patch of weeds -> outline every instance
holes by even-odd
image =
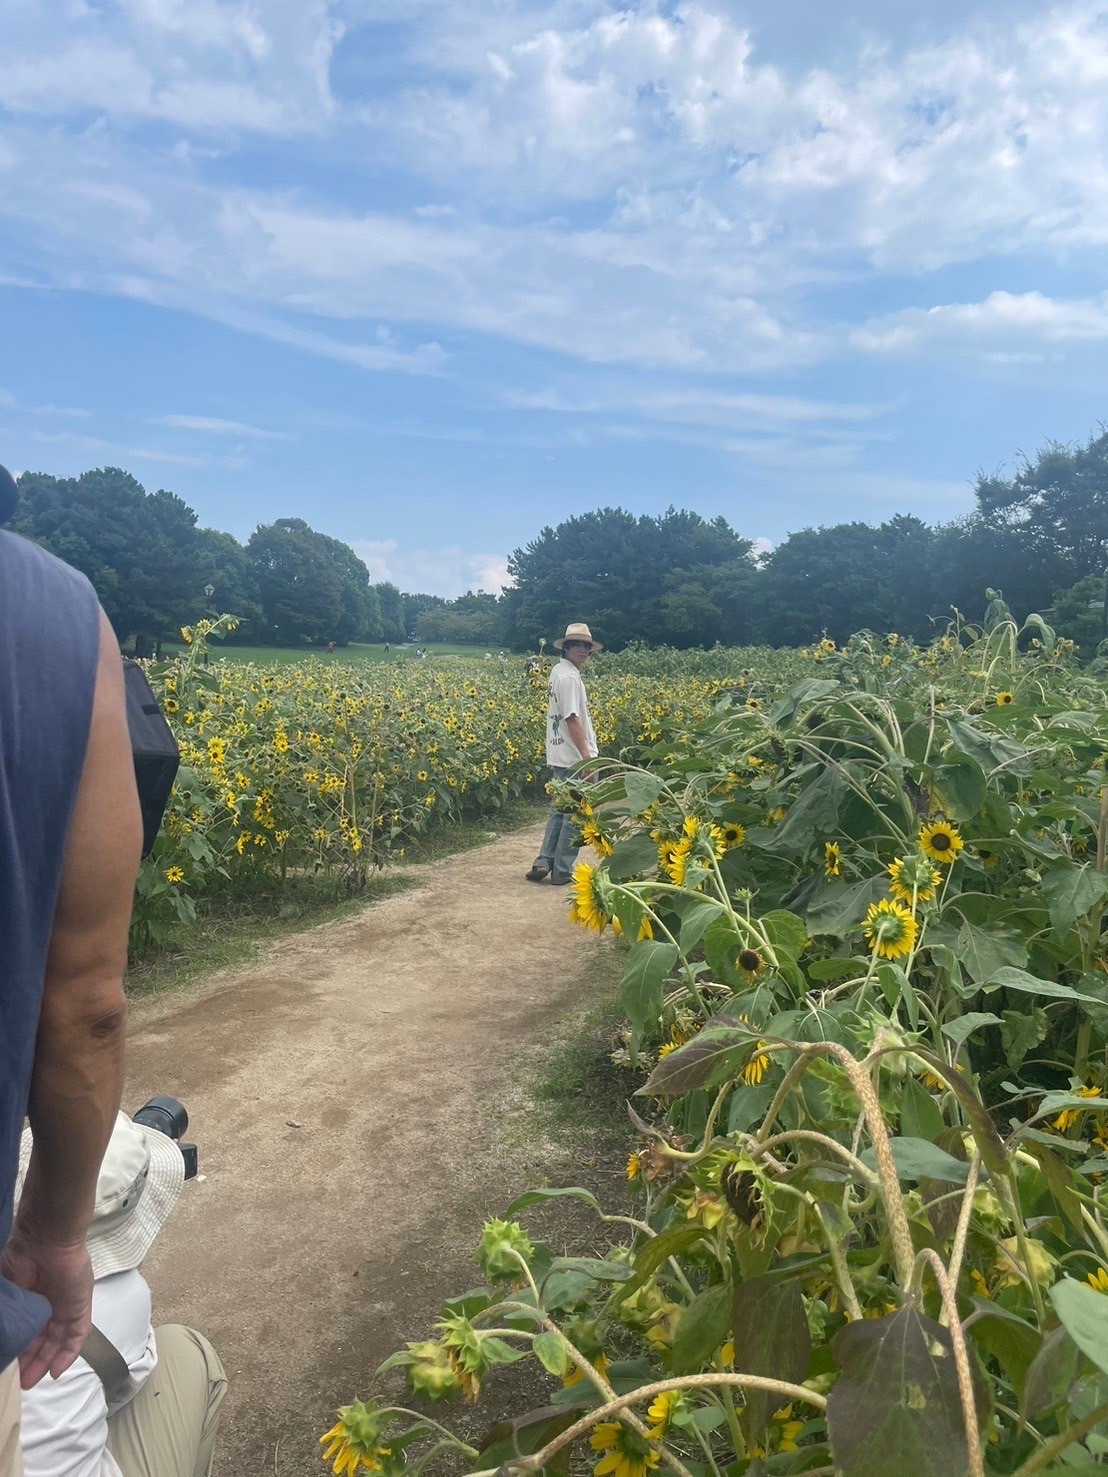
[[[608,998],[591,1007],[551,1049],[530,1084],[530,1093],[542,1125],[555,1137],[587,1140],[590,1148],[608,1147],[602,1140],[623,1143],[627,1136],[625,1101],[634,1084],[631,1075],[611,1062],[611,1052],[619,1045],[618,1033],[626,1018],[618,999]]]

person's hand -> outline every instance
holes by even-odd
[[[0,1269],[9,1280],[24,1290],[42,1295],[51,1305],[51,1317],[46,1326],[20,1358],[21,1387],[29,1390],[48,1373],[56,1379],[70,1367],[79,1355],[91,1326],[93,1279],[91,1263],[84,1243],[52,1244],[45,1242],[18,1220],[0,1259]]]

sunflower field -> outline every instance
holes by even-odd
[[[371,871],[402,855],[408,842],[432,829],[498,813],[507,803],[544,797],[546,672],[529,673],[524,659],[492,664],[476,659],[404,660],[390,666],[308,660],[280,667],[217,659],[217,641],[235,622],[225,617],[184,628],[185,656],[147,668],[147,674],[180,743],[182,764],[160,838],[139,876],[132,940],[139,947],[164,941],[173,921],[192,922],[197,901],[308,876],[322,875],[356,891]],[[688,672],[649,678],[612,671],[591,684],[598,737],[608,752],[637,753],[667,732],[702,720],[721,689],[721,682]]]
[[[1108,957],[1103,918],[1108,896],[1108,699],[1102,682],[1037,617],[1021,631],[997,600],[982,628],[956,622],[929,648],[865,633],[839,651],[828,641],[718,692],[708,715],[672,725],[630,762],[603,761],[578,815],[598,860],[577,866],[570,922],[618,941],[626,1031],[614,1047],[632,1098],[626,1203],[603,1207],[585,1187],[533,1190],[486,1224],[476,1253],[484,1284],[447,1303],[431,1336],[396,1353],[323,1440],[334,1471],[418,1472],[438,1458],[473,1473],[567,1471],[589,1461],[597,1477],[740,1477],[760,1473],[858,1477],[1084,1474],[1108,1462]],[[423,1403],[478,1396],[483,1379],[518,1360],[535,1360],[549,1378],[549,1398],[471,1445],[434,1419],[388,1403],[378,1382],[391,1368]],[[564,1257],[528,1233],[527,1208],[560,1195],[582,1199],[610,1234],[605,1255]]]

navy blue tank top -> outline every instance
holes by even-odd
[[[20,1138],[26,1111],[46,963],[70,819],[86,754],[98,662],[99,616],[96,595],[86,578],[31,543],[0,530],[0,1247],[9,1237]],[[43,1298],[23,1292],[0,1276],[0,1370],[28,1346],[49,1315]]]

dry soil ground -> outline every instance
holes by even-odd
[[[532,828],[429,867],[419,887],[370,906],[357,917],[275,942],[257,965],[211,978],[202,988],[138,1006],[132,1021],[127,1104],[134,1108],[154,1092],[170,1092],[186,1102],[200,1149],[202,1181],[190,1183],[144,1269],[154,1290],[156,1321],[184,1321],[206,1331],[220,1352],[232,1381],[215,1473],[322,1474],[316,1441],[337,1405],[364,1391],[372,1368],[406,1339],[427,1337],[441,1299],[480,1280],[471,1258],[484,1216],[498,1212],[522,1189],[550,1178],[577,1183],[576,1167],[519,1122],[530,1110],[517,1063],[530,1064],[614,984],[619,969],[606,942],[567,925],[567,890],[527,884],[522,878],[541,833]]]

